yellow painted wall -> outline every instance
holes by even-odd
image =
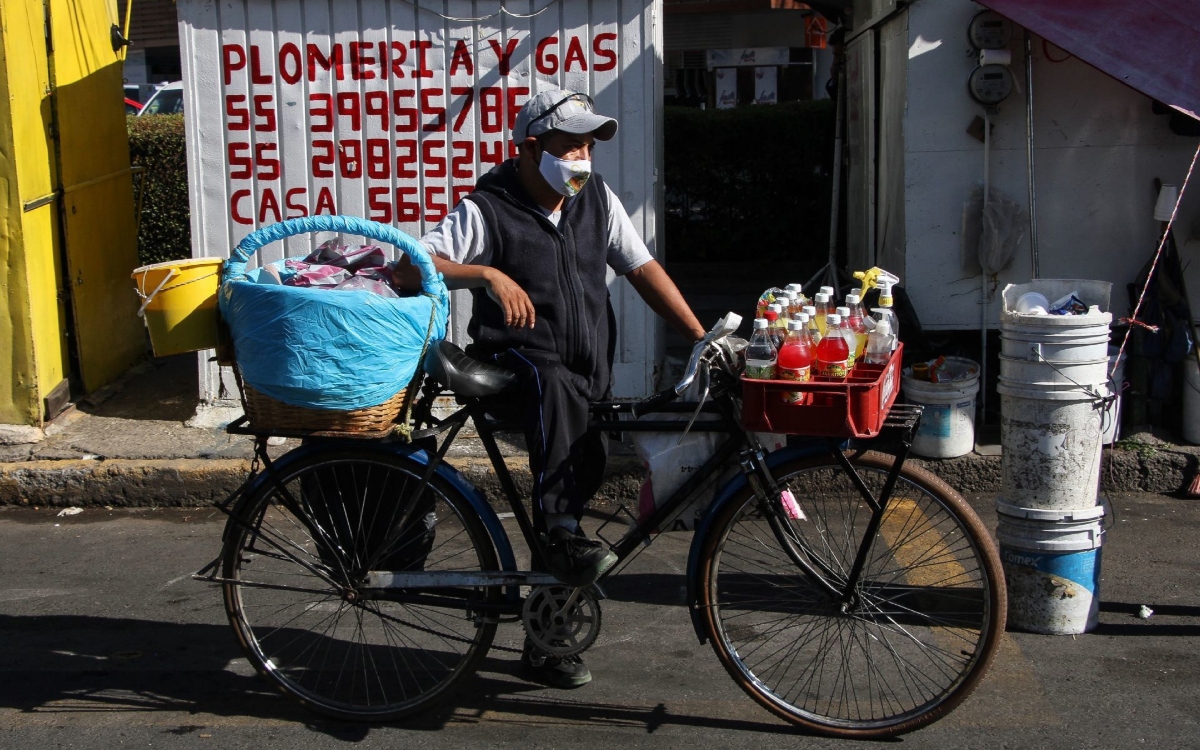
[[[35,339],[45,336],[44,325],[34,323],[34,290],[44,287],[45,270],[50,267],[50,287],[54,287],[53,270],[56,252],[52,227],[55,203],[26,212],[23,205],[53,192],[52,167],[42,114],[49,114],[43,15],[40,3],[0,2],[0,189],[0,207],[4,212],[0,228],[0,268],[3,274],[5,304],[0,314],[0,423],[40,424],[41,416],[40,376],[35,355]],[[57,377],[62,380],[62,357],[47,356],[51,362],[58,360]],[[54,378],[57,370],[50,365],[45,378]],[[39,279],[31,284],[30,271]]]
[[[130,276],[138,264],[127,132],[123,106],[122,67],[119,53],[112,48],[110,29],[118,18],[115,0],[49,0],[51,29],[54,46],[52,74],[56,106],[63,205],[62,223],[67,261],[66,276],[70,285],[81,380],[86,391],[97,389],[124,373],[144,351],[145,329],[137,315],[138,303]]]
[[[70,374],[68,320],[74,320],[80,379],[86,390],[94,390],[123,373],[142,352],[144,336],[129,275],[138,262],[119,56],[111,47],[110,27],[117,17],[115,0],[1,0],[0,5],[0,212],[0,279],[5,303],[0,309],[0,423],[42,424],[45,395]],[[53,39],[53,58],[48,57],[47,30]]]

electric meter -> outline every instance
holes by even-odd
[[[1007,67],[1002,65],[991,64],[976,67],[969,76],[968,83],[969,92],[973,99],[984,106],[994,106],[1008,97],[1012,92],[1014,85],[1012,73]]]
[[[985,10],[977,14],[970,22],[968,28],[968,35],[970,43],[977,49],[999,49],[1007,47],[1012,37],[1012,26],[1010,21],[997,13]]]

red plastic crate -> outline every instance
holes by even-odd
[[[903,345],[901,343],[885,365],[857,364],[845,380],[835,380],[819,377],[807,382],[742,378],[742,425],[748,431],[767,432],[815,436],[867,438],[877,436],[900,388]],[[792,404],[784,402],[784,393],[806,393],[803,403]]]

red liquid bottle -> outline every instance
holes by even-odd
[[[816,349],[816,360],[817,374],[826,378],[843,380],[847,377],[848,371],[849,348],[845,338],[837,335],[828,335],[822,338]],[[829,314],[827,318],[827,325],[835,331],[841,323],[841,317],[836,314]]]
[[[811,378],[811,368],[815,353],[805,329],[806,322],[796,318],[788,323],[789,332],[783,346],[779,351],[776,369],[776,380],[792,380],[798,382],[808,382]],[[788,404],[800,404],[804,402],[805,393],[800,391],[782,393],[783,401]]]

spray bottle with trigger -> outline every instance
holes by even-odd
[[[893,309],[892,287],[900,282],[898,277],[878,267],[873,267],[866,271],[857,271],[853,273],[853,277],[862,281],[861,296],[865,298],[867,291],[873,287],[877,287],[880,292],[879,296],[878,307],[872,308],[875,318],[872,322],[864,321],[869,329],[873,329],[876,321],[888,320],[892,339],[891,349],[894,351],[899,340],[899,323],[898,318]]]

